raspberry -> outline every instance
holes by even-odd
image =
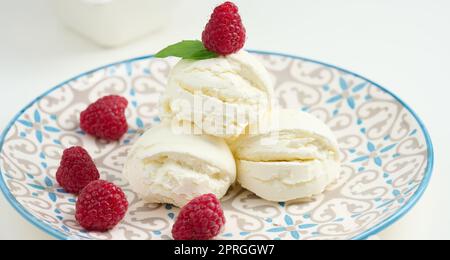
[[[76,204],[76,220],[82,227],[89,231],[97,231],[102,232],[110,230],[118,224],[124,217],[128,208],[128,203],[124,192],[118,187],[111,183],[102,180],[98,180],[91,183],[82,190]]]
[[[243,48],[246,38],[246,31],[244,26],[243,26],[241,18],[238,12],[238,7],[234,4],[230,2],[225,2],[225,3],[215,8],[215,9],[202,35],[202,40],[207,50],[223,55],[228,55],[236,52]]]
[[[198,197],[189,202],[187,205],[182,208],[172,229],[172,235],[175,240],[208,240],[213,238],[219,234],[225,223],[225,217],[219,200],[212,194],[207,194]]]
[[[127,122],[125,116],[125,110],[128,104],[128,101],[122,97],[114,95],[105,96],[89,106],[85,111],[81,112],[80,119],[80,127],[87,133],[96,137],[108,140],[118,140],[127,132],[128,128]]]
[[[99,179],[100,177],[99,173],[92,159],[86,150],[81,147],[72,147],[64,151],[60,164],[56,174],[56,178],[58,183],[62,187],[68,192],[77,194],[86,186],[91,182]]]

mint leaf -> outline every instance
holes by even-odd
[[[206,59],[214,58],[219,56],[218,54],[210,51],[206,49],[201,41],[195,40],[186,40],[169,46],[159,52],[155,56],[156,58],[177,57],[187,59],[199,60]]]
[[[217,53],[213,52],[210,51],[206,49],[202,49],[194,53],[188,58],[186,59],[200,60],[204,59],[208,59],[215,58],[219,56]]]

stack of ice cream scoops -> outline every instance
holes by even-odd
[[[308,198],[323,192],[327,186],[336,180],[340,172],[338,144],[331,130],[315,117],[299,110],[286,110],[275,107],[273,84],[270,75],[256,57],[243,50],[246,33],[236,6],[228,2],[217,7],[203,33],[201,41],[184,41],[168,47],[157,54],[158,59],[173,56],[183,58],[171,69],[166,92],[161,103],[162,123],[144,133],[131,149],[123,173],[133,189],[143,200],[153,203],[169,203],[182,208],[194,199],[205,194],[212,194],[220,200],[235,182],[264,199],[279,202]]]

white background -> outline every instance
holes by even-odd
[[[407,102],[419,115],[428,127],[435,146],[436,162],[433,179],[423,198],[408,215],[379,235],[384,239],[450,239],[450,157],[449,107],[450,81],[450,1],[446,0],[327,0],[237,0],[248,32],[247,48],[281,52],[309,57],[347,68],[365,76],[387,87]],[[183,39],[198,39],[213,7],[220,1],[200,0],[182,0],[175,12],[175,19],[161,32],[122,48],[105,50],[94,45],[64,28],[55,17],[47,0],[0,0],[0,129],[4,128],[9,120],[28,102],[51,87],[80,73],[105,64],[129,58],[153,53],[170,43]],[[49,239],[50,237],[22,219],[0,194],[0,239]]]

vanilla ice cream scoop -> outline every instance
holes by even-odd
[[[223,138],[233,138],[241,135],[248,125],[258,121],[259,117],[263,116],[271,110],[273,94],[273,85],[269,74],[257,58],[245,51],[241,51],[235,54],[204,60],[181,60],[172,70],[169,76],[168,87],[162,103],[164,117],[195,124],[204,133]]]
[[[267,200],[281,202],[307,198],[322,193],[326,187],[338,178],[340,171],[338,144],[331,130],[322,122],[308,113],[292,110],[280,110],[274,112],[271,117],[267,117],[265,125],[269,127],[254,135],[242,135],[231,144],[238,166],[238,182],[245,188],[253,192],[257,195]]]
[[[225,195],[231,184],[235,182],[236,174],[236,168],[235,161],[230,150],[225,141],[216,137],[175,133],[167,123],[150,129],[137,141],[130,151],[127,162],[124,167],[123,174],[139,197],[148,202],[155,203],[169,203],[181,207],[197,196],[210,193],[216,195],[219,199]]]

